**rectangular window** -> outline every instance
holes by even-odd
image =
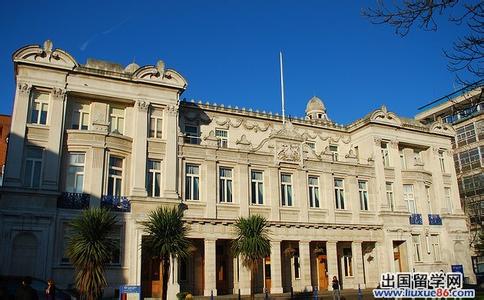
[[[293,175],[289,174],[282,173],[280,179],[281,177],[281,202],[282,206],[293,206],[292,184],[292,176]]]
[[[122,194],[123,167],[123,159],[119,157],[113,156],[109,156],[109,163],[108,184],[107,195],[116,196],[121,196]]]
[[[124,113],[124,109],[120,108],[110,107],[110,132],[116,133],[119,134],[124,134],[124,119],[125,121]]]
[[[184,138],[185,143],[192,144],[200,144],[200,135],[198,126],[195,126],[185,125],[185,140]]]
[[[388,143],[386,142],[382,142],[381,145],[381,151],[383,162],[384,167],[389,167],[390,165],[389,156]]]
[[[84,153],[72,153],[68,155],[67,161],[68,163],[67,169],[66,184],[66,192],[73,193],[83,193],[84,169],[85,157]]]
[[[199,166],[197,165],[187,164],[185,169],[186,173],[185,178],[185,200],[199,200],[199,185],[200,181],[199,174]]]
[[[451,194],[451,188],[447,187],[444,188],[446,204],[448,212],[449,213],[451,213],[453,209]]]
[[[394,211],[394,202],[393,187],[393,183],[391,182],[386,182],[386,195],[388,207],[389,207],[391,211]]]
[[[260,205],[264,204],[263,197],[263,172],[259,171],[251,171],[251,203]]]
[[[35,124],[46,125],[47,121],[47,117],[49,102],[49,94],[36,91],[32,92],[32,98],[30,116],[30,123]]]
[[[417,262],[421,262],[422,257],[422,253],[421,244],[420,235],[412,235],[412,240],[414,248],[414,261]]]
[[[68,246],[69,238],[72,234],[73,230],[71,226],[70,227],[68,223],[63,223],[62,226],[62,234],[63,234],[62,238],[62,242],[61,246],[62,248],[60,252],[61,254],[61,264],[69,264],[70,262],[69,258],[67,254],[67,250]]]
[[[319,178],[314,176],[310,176],[308,177],[309,195],[310,207],[313,208],[318,208],[320,207],[319,200]]]
[[[161,117],[152,115],[150,118],[150,125],[149,136],[150,138],[154,138],[161,139],[162,137],[162,131],[163,121]]]
[[[358,183],[359,194],[360,202],[360,209],[365,211],[369,210],[368,201],[368,182],[366,181],[359,180]]]
[[[351,248],[343,248],[343,258],[342,256],[343,261],[344,273],[345,277],[352,276],[353,276],[352,259],[352,252]]]
[[[295,249],[295,252],[293,258],[294,265],[295,279],[300,279],[300,260],[299,249]]]
[[[344,188],[344,180],[342,179],[336,179],[335,177],[334,181],[335,201],[336,205],[336,209],[345,209],[345,205]]]
[[[456,133],[457,137],[457,143],[459,147],[465,145],[472,143],[476,141],[476,136],[474,123],[469,124],[456,129]]]
[[[333,161],[338,161],[339,157],[338,156],[338,146],[336,145],[330,145],[329,148],[330,151],[332,156]]]
[[[219,201],[223,203],[229,203],[233,202],[232,197],[232,192],[233,194],[232,187],[232,169],[223,167],[222,166],[219,170]]]
[[[437,235],[431,235],[431,246],[433,258],[435,262],[437,262],[441,261],[441,252],[439,240],[439,236]]]
[[[442,172],[445,173],[446,171],[445,167],[444,152],[443,150],[439,150],[438,154],[439,156],[440,167]]]
[[[89,112],[90,108],[89,104],[74,103],[73,108],[71,125],[71,129],[82,130],[88,130],[89,128],[89,117],[90,113]]]
[[[111,257],[108,263],[108,264],[113,265],[120,265],[121,263],[121,232],[123,227],[119,225],[115,225],[114,228],[109,237],[114,243],[115,246],[111,249]]]
[[[479,152],[479,148],[474,148],[469,150],[460,152],[459,155],[460,159],[459,160],[462,171],[466,171],[481,167],[481,157]]]
[[[405,155],[403,149],[400,149],[399,152],[401,167],[402,169],[406,169],[406,164]]]
[[[403,186],[404,200],[407,204],[407,207],[409,212],[414,214],[417,213],[417,210],[415,201],[413,185],[409,184],[404,184]]]
[[[149,197],[160,197],[161,195],[161,161],[155,160],[150,160],[152,159],[148,160],[147,169],[147,178],[146,182],[147,188],[147,192]]]
[[[425,190],[427,203],[428,212],[431,214],[432,214],[432,210],[431,195],[431,191],[430,186],[425,186]]]
[[[24,171],[24,178],[23,182],[25,187],[34,188],[39,188],[41,180],[42,164],[43,149],[39,148],[35,148],[26,148],[25,160]]]
[[[228,130],[216,129],[215,134],[218,140],[218,147],[223,148],[227,148],[228,146]]]

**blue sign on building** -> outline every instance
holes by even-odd
[[[123,285],[121,286],[120,287],[119,300],[140,300],[141,298],[141,287],[136,285]]]
[[[451,269],[453,273],[454,272],[464,274],[463,269],[463,265],[451,265]]]

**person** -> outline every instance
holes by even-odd
[[[332,284],[333,294],[333,300],[340,300],[340,285],[338,280],[336,276],[333,276]]]
[[[32,281],[30,277],[23,277],[22,282],[21,286],[16,290],[15,296],[15,300],[39,300],[38,297],[37,293],[30,285]]]
[[[46,297],[47,300],[55,300],[55,284],[53,280],[51,279],[50,278],[47,282],[48,285],[45,291]]]

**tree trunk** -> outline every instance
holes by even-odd
[[[169,256],[167,257],[163,257],[162,260],[162,300],[167,300],[167,295],[168,285],[170,273],[170,258]]]
[[[251,266],[251,299],[254,300],[255,298],[255,283],[257,268],[257,263],[252,263]]]

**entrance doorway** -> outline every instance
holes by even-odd
[[[162,271],[160,261],[158,257],[154,257],[147,252],[147,250],[142,247],[142,253],[141,258],[142,262],[141,267],[141,280],[142,294],[142,298],[161,298],[162,290]],[[143,241],[145,238],[143,236]]]
[[[217,294],[220,295],[232,294],[234,287],[233,283],[234,281],[234,274],[233,269],[234,262],[233,257],[231,253],[231,240],[217,240],[216,245],[216,281]]]
[[[318,289],[321,290],[326,290],[328,289],[328,285],[327,264],[327,256],[325,255],[318,255],[317,258],[318,281]]]
[[[393,241],[393,260],[395,272],[408,272],[406,245],[405,241]]]
[[[35,276],[38,256],[38,243],[36,238],[33,233],[29,232],[23,232],[16,235],[13,241],[12,253],[10,263],[10,274],[14,275],[25,276]]]

